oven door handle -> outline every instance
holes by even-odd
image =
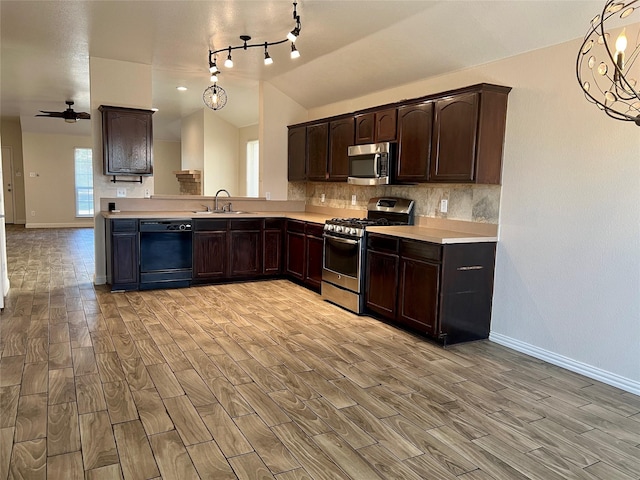
[[[337,241],[338,242],[353,245],[357,245],[359,242],[359,240],[355,240],[347,239],[340,237],[338,237],[331,235],[325,233],[324,236],[326,238]]]

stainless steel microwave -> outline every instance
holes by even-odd
[[[387,142],[374,144],[358,145],[348,147],[349,168],[348,183],[359,185],[370,185],[389,184],[392,170],[391,162],[392,162],[395,144]]]

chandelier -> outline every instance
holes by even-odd
[[[245,51],[250,48],[264,48],[264,65],[270,65],[274,63],[268,51],[269,47],[287,42],[291,42],[290,56],[293,60],[301,56],[295,45],[295,42],[300,34],[301,28],[301,23],[300,16],[297,12],[297,2],[293,1],[293,14],[294,26],[284,39],[270,42],[255,43],[251,44],[251,36],[247,35],[242,35],[238,38],[243,42],[241,45],[233,46],[229,45],[228,47],[216,50],[209,50],[209,71],[211,75],[210,80],[214,84],[204,90],[203,97],[205,105],[214,110],[218,110],[222,108],[226,105],[227,99],[226,91],[218,85],[220,71],[217,64],[218,54],[225,52],[227,56],[224,62],[224,67],[229,69],[233,67],[232,51],[241,49]]]
[[[587,100],[595,104],[609,116],[615,119],[634,122],[640,127],[640,60],[640,23],[621,26],[620,20],[626,20],[640,8],[640,0],[621,2],[614,0],[608,0],[600,14],[594,17],[579,51],[576,64],[576,75]]]

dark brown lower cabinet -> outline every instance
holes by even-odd
[[[295,220],[286,220],[286,258],[285,273],[294,278],[303,281],[305,277],[305,245],[304,222]]]
[[[231,220],[229,223],[228,238],[229,244],[229,277],[253,277],[262,274],[262,226],[263,220],[259,219],[248,219],[246,220]]]
[[[215,231],[198,231],[194,232],[193,243],[193,279],[196,284],[198,280],[208,280],[221,279],[227,277],[227,252],[226,229]]]
[[[286,235],[285,273],[295,279],[300,281],[305,285],[318,291],[321,287],[322,273],[323,249],[323,236],[322,238],[323,225],[310,222],[306,222],[297,220],[287,220]]]
[[[367,247],[367,281],[366,304],[367,310],[399,325],[430,336],[445,344],[488,338],[489,336],[496,242],[442,245],[369,233]]]
[[[399,294],[396,321],[411,328],[420,330],[431,336],[435,336],[437,332],[437,323],[438,317],[437,313],[440,266],[436,264],[404,257],[400,260],[399,277]]]
[[[323,235],[323,226],[311,223],[307,223],[305,227],[305,238],[306,258],[305,273],[305,284],[313,289],[320,290],[322,279],[323,257],[324,244]]]
[[[138,223],[137,219],[128,219],[116,220],[112,219],[107,222],[107,253],[106,258],[109,260],[107,266],[107,276],[110,280],[112,290],[134,290],[138,288],[139,274],[139,258]]]
[[[262,241],[263,249],[262,253],[263,265],[263,274],[268,275],[279,275],[282,271],[282,253],[283,233],[282,235],[283,220],[279,219],[265,219]]]
[[[372,234],[368,238],[366,276],[366,304],[369,309],[387,318],[395,318],[396,314],[397,294],[397,288],[389,288],[390,285],[397,285],[398,277],[399,251],[399,239],[391,237],[385,237]]]

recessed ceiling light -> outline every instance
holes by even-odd
[[[182,91],[186,91],[187,89],[188,88],[183,86],[179,86],[175,88],[177,88],[177,90]]]

